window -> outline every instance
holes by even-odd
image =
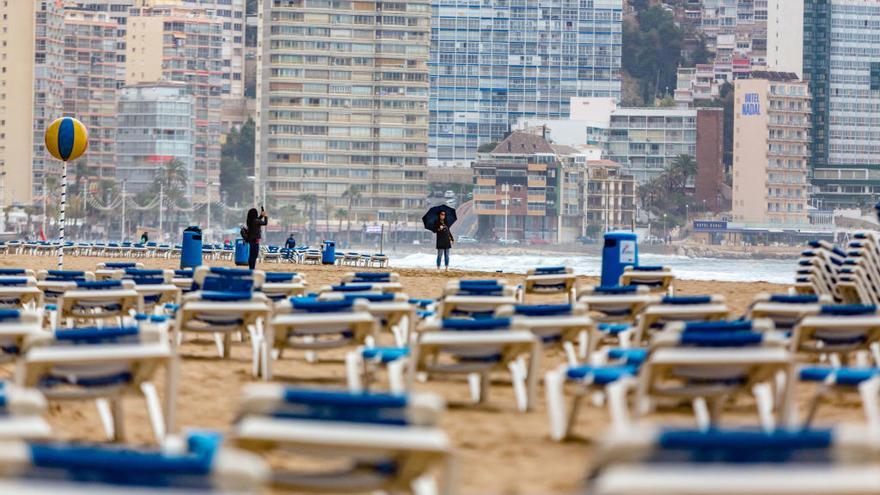
[[[870,65],[870,89],[873,91],[880,91],[880,62],[872,62]]]

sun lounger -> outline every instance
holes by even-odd
[[[531,294],[565,294],[567,298],[568,303],[573,303],[576,296],[575,292],[576,278],[573,271],[570,267],[561,267],[541,267],[529,270],[526,277],[524,290],[526,295]]]
[[[540,339],[545,346],[557,346],[565,352],[569,366],[576,366],[580,360],[588,359],[588,340],[596,323],[588,316],[586,305],[582,304],[562,304],[560,305],[526,305],[502,306],[496,311],[495,316],[500,318],[507,317],[513,317],[517,322],[521,322]],[[581,349],[577,353],[575,346]]]
[[[177,305],[181,304],[181,290],[173,283],[174,275],[174,270],[149,270],[133,268],[126,268],[120,276],[124,280],[132,280],[135,284],[135,290],[141,298],[142,304],[139,312],[146,313],[160,309],[170,304]]]
[[[38,310],[8,309],[0,309],[0,362],[6,362],[14,360],[21,356],[25,348],[25,341],[30,336],[44,333],[42,308]]]
[[[275,302],[280,301],[287,298],[304,296],[306,288],[303,278],[296,273],[290,272],[266,272],[265,275],[266,280],[261,289],[262,293],[266,295],[271,300]]]
[[[510,371],[518,409],[522,411],[530,411],[534,406],[537,388],[539,364],[541,353],[541,341],[521,323],[515,322],[509,318],[493,318],[477,320],[431,318],[421,323],[413,340],[407,383],[411,391],[417,373],[468,375],[473,401],[483,403],[488,400],[491,373],[498,371]],[[522,358],[528,358],[527,367]]]
[[[329,292],[318,295],[318,300],[364,300],[367,304],[366,308],[380,323],[381,329],[394,336],[395,341],[398,347],[402,347],[408,344],[410,334],[414,331],[417,318],[415,305],[411,304],[408,297],[401,293],[385,293],[365,292],[343,293]]]
[[[777,331],[791,331],[803,317],[820,313],[822,304],[829,304],[833,301],[830,296],[820,296],[813,294],[801,295],[771,294],[758,294],[754,299],[746,314],[746,318],[751,320],[758,319],[771,319]]]
[[[672,495],[695,494],[734,495],[776,494],[781,495],[863,495],[880,491],[880,479],[877,475],[879,447],[877,437],[865,428],[846,425],[834,429],[757,431],[753,429],[727,429],[704,431],[663,428],[645,425],[615,432],[604,442],[589,481],[588,493],[595,495]]]
[[[107,262],[105,263],[99,263],[96,265],[95,276],[96,280],[100,280],[119,279],[118,275],[125,269],[143,269],[144,267],[142,263],[130,262]]]
[[[122,319],[134,312],[141,312],[142,307],[141,298],[135,290],[135,283],[130,280],[104,280],[102,281],[76,281],[74,287],[65,291],[58,301],[58,309],[59,321],[72,325],[83,323],[87,324],[92,322],[101,323],[114,319],[119,324],[123,323]]]
[[[626,286],[630,285],[643,286],[648,287],[650,291],[668,295],[674,295],[674,290],[673,283],[675,278],[672,272],[668,267],[662,266],[626,266],[620,280],[620,285]]]
[[[277,354],[277,358],[281,358],[284,350],[288,348],[310,351],[306,359],[315,360],[315,351],[361,345],[373,346],[371,342],[377,330],[377,320],[367,311],[368,305],[364,300],[347,299],[324,301],[309,297],[291,299],[275,304],[275,314],[267,328],[263,342],[261,355],[263,378],[268,381],[272,376],[273,349]]]
[[[724,320],[730,318],[730,311],[721,296],[665,296],[656,304],[649,305],[640,312],[637,324],[634,329],[633,345],[640,346],[647,344],[653,332],[663,329],[667,323],[681,321],[705,321]]]
[[[600,322],[615,323],[633,323],[640,312],[647,306],[661,300],[658,296],[650,295],[647,287],[629,286],[587,286],[578,291],[578,302],[586,304],[588,311],[593,319]]]
[[[822,307],[819,314],[804,317],[794,329],[791,340],[791,351],[799,353],[831,355],[837,363],[848,363],[852,353],[859,351],[871,351],[874,355],[875,363],[880,363],[880,351],[875,344],[880,343],[880,316],[875,305],[827,305]]]
[[[323,293],[331,292],[342,293],[377,292],[382,293],[397,293],[402,292],[403,288],[402,284],[398,282],[379,282],[375,283],[345,283],[333,285],[329,285],[321,287],[318,292]]]
[[[245,290],[231,291],[200,290],[184,295],[182,304],[177,311],[174,341],[180,343],[185,333],[207,334],[213,336],[221,358],[230,358],[232,335],[240,332],[250,335],[254,354],[256,355],[263,325],[269,320],[271,313],[270,301],[262,294]],[[255,374],[259,364],[256,360],[253,364]]]
[[[167,321],[165,317],[140,315],[137,326],[119,327],[68,329],[30,334],[25,341],[26,352],[16,371],[16,381],[19,385],[40,390],[49,401],[103,399],[98,401],[98,408],[108,437],[120,441],[124,439],[122,398],[131,394],[144,394],[154,433],[160,442],[174,427],[174,405],[177,381],[176,358],[168,340]],[[152,379],[158,367],[165,367],[165,408],[164,415]]]
[[[28,308],[33,309],[42,308],[44,296],[43,291],[38,288],[36,279],[31,270],[23,270],[7,269],[0,271],[0,308],[15,309],[19,309]]]
[[[376,492],[450,495],[456,493],[451,442],[437,424],[444,403],[438,397],[426,394],[398,395],[357,393],[293,388],[275,384],[249,385],[245,390],[239,419],[234,427],[233,439],[237,445],[259,451],[275,450],[303,455],[317,455],[348,467],[341,470],[310,470],[307,465],[296,470],[277,470],[273,476],[274,487],[302,493],[353,493]]]
[[[322,254],[320,250],[309,249],[302,254],[302,264],[311,264],[318,265],[322,263]]]
[[[262,493],[262,488],[270,479],[270,470],[263,460],[249,452],[222,446],[222,436],[217,433],[200,431],[191,432],[161,448],[134,448],[117,446],[56,442],[27,442],[17,441],[0,444],[0,462],[5,467],[0,474],[0,492],[27,495],[42,495],[56,493],[79,495],[102,495],[123,493],[141,495],[166,495],[171,493],[180,495],[213,494],[240,495]]]
[[[52,429],[43,417],[47,407],[46,399],[39,391],[20,387],[8,381],[0,381],[0,444],[14,439],[27,440],[40,440],[52,438]]]

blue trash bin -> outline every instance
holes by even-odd
[[[638,256],[637,235],[632,232],[609,232],[604,235],[604,243],[602,259],[601,286],[614,286],[619,285],[620,276],[622,275],[626,266],[638,266]]]
[[[336,260],[335,251],[335,242],[333,241],[326,240],[323,242],[322,255],[322,264],[327,265],[331,265],[335,264]]]
[[[238,238],[235,242],[234,257],[234,261],[237,266],[247,266],[249,259],[249,245],[243,238]]]
[[[181,269],[188,268],[194,268],[202,265],[202,252],[203,248],[202,239],[202,232],[199,226],[189,226],[183,232],[183,240],[182,240],[180,264]]]

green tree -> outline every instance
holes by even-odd
[[[251,118],[238,129],[232,129],[227,135],[221,151],[220,176],[220,187],[228,202],[244,204],[251,202],[253,197],[252,184],[246,178],[254,175],[255,131],[255,123]]]
[[[351,218],[353,215],[353,206],[360,198],[362,194],[360,186],[352,184],[343,193],[342,197],[348,199],[348,205],[347,212],[348,210],[347,231],[347,244],[351,246]]]
[[[315,226],[317,211],[317,195],[310,193],[302,195],[298,199],[298,201],[303,204],[308,222],[307,236],[308,238],[307,242],[311,243]]]
[[[349,217],[349,211],[341,208],[336,210],[334,216],[338,221],[338,233],[339,231],[341,234],[343,220],[348,219]]]
[[[676,157],[662,173],[639,187],[637,192],[643,209],[655,218],[667,214],[668,226],[679,224],[685,219],[690,199],[687,192],[688,185],[697,174],[697,164],[692,156],[684,154]]]
[[[705,36],[701,34],[697,36],[697,43],[695,48],[690,52],[689,61],[691,67],[695,66],[699,64],[704,64],[708,63],[713,54],[707,47]]]
[[[625,72],[636,79],[643,105],[651,103],[659,96],[672,91],[676,86],[677,69],[681,61],[681,51],[683,39],[683,30],[676,25],[673,14],[659,6],[652,6],[638,11],[635,19],[628,19],[624,21],[623,38],[622,67]]]

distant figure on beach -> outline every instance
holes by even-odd
[[[261,236],[261,230],[263,226],[267,225],[268,216],[261,206],[261,210],[258,214],[256,208],[252,208],[248,211],[246,221],[247,236],[246,239],[249,245],[249,254],[248,265],[251,270],[255,269],[257,259],[259,255]]]
[[[145,230],[142,235],[140,239],[140,244],[146,245],[149,241],[148,233]]]
[[[296,246],[296,241],[293,233],[291,233],[286,241],[285,246],[288,249],[294,249]]]
[[[441,211],[434,229],[433,229],[436,233],[436,248],[438,252],[436,262],[438,271],[441,267],[441,257],[445,262],[445,268],[448,272],[449,264],[449,252],[454,242],[453,236],[446,222],[446,212]]]

